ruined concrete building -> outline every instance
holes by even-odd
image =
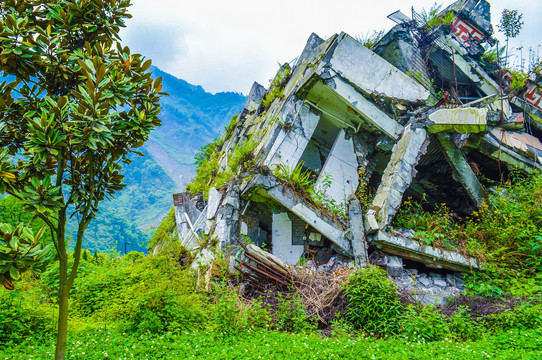
[[[426,200],[428,204],[446,203],[456,214],[468,214],[485,200],[487,193],[478,175],[497,180],[511,170],[529,173],[540,167],[542,160],[542,82],[531,78],[519,93],[510,92],[510,73],[485,60],[483,45],[493,44],[489,5],[485,0],[460,0],[446,8],[432,26],[422,23],[416,14],[392,16],[398,24],[369,49],[346,33],[337,34],[324,41],[313,33],[295,64],[282,66],[268,90],[255,82],[235,125],[223,137],[218,172],[228,168],[229,156],[239,144],[250,140],[257,144],[253,152],[254,166],[240,168],[233,180],[220,189],[213,188],[203,197],[184,193],[174,195],[177,230],[184,247],[195,248],[203,234],[218,239],[222,248],[235,244],[235,237],[247,237],[287,263],[296,264],[302,256],[309,256],[324,264],[332,256],[364,266],[374,253],[386,254],[384,265],[402,267],[402,261],[417,262],[433,268],[460,271],[479,266],[477,261],[455,251],[438,249],[420,243],[404,229],[397,231],[390,224],[402,202],[409,197]],[[319,203],[288,185],[276,174],[297,168],[310,179]]]

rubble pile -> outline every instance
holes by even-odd
[[[248,298],[256,297],[263,302],[265,306],[277,306],[278,292],[285,293],[292,293],[301,298],[307,310],[307,317],[316,319],[320,324],[328,325],[337,312],[343,311],[346,303],[342,291],[342,284],[353,270],[348,267],[338,267],[339,262],[335,260],[332,272],[330,267],[323,271],[316,271],[306,266],[295,266],[284,264],[281,260],[252,244],[245,244],[241,241],[237,240],[241,249],[235,256],[234,267],[242,276],[245,285],[242,291],[244,296]]]
[[[187,193],[173,195],[179,239],[186,248],[198,250],[201,236],[216,238],[222,249],[236,245],[235,238],[248,239],[258,246],[264,246],[286,264],[296,264],[303,258],[309,269],[330,271],[350,263],[361,267],[382,257],[372,255],[383,253],[389,259],[381,265],[400,282],[413,280],[403,264],[413,262],[420,271],[413,287],[431,292],[452,293],[459,288],[446,277],[422,276],[430,268],[446,270],[452,274],[479,267],[479,261],[455,249],[438,249],[409,236],[409,229],[392,230],[391,222],[405,198],[424,199],[429,206],[445,203],[454,213],[464,217],[476,209],[488,198],[482,179],[500,180],[514,170],[527,174],[540,168],[542,161],[542,80],[539,74],[532,75],[521,89],[511,86],[511,73],[484,57],[487,46],[493,44],[489,2],[482,0],[460,0],[447,7],[431,24],[422,22],[416,13],[392,17],[398,24],[370,49],[344,32],[324,40],[313,33],[295,63],[283,65],[268,90],[255,82],[243,110],[224,135],[211,159],[219,164],[207,182],[208,192],[194,197]],[[255,144],[249,165],[234,167],[232,157],[241,145]],[[234,174],[232,180],[217,189],[213,186],[215,177],[228,171]],[[252,259],[239,265],[264,270],[266,266]],[[287,186],[304,180],[306,189],[299,191],[299,185]]]

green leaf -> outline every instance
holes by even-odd
[[[20,275],[19,271],[16,267],[12,266],[10,266],[9,271],[10,276],[15,280],[19,280],[20,279]]]

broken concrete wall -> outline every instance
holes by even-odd
[[[288,264],[296,264],[299,260],[304,250],[304,245],[293,245],[293,231],[292,222],[287,212],[281,213],[273,214],[272,254],[278,257]]]
[[[309,141],[320,120],[320,116],[311,111],[310,107],[301,103],[303,102],[297,102],[286,112],[281,115],[282,122],[278,124],[281,129],[272,146],[264,164],[270,167],[274,167],[280,164],[290,167],[294,167],[298,164]]]
[[[315,189],[331,199],[341,206],[346,206],[347,199],[355,192],[359,184],[358,173],[358,164],[356,154],[354,150],[352,138],[347,138],[345,130],[341,129],[328,157],[323,167],[315,185]]]

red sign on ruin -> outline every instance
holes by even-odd
[[[459,17],[456,17],[451,27],[454,34],[457,38],[466,44],[470,46],[470,41],[475,40],[478,42],[482,42],[484,39],[484,35],[480,31],[470,24],[464,20]]]
[[[542,98],[542,90],[539,86],[535,85],[531,85],[533,86],[530,86],[525,94],[525,98],[528,103],[542,110],[542,106],[541,102]]]

